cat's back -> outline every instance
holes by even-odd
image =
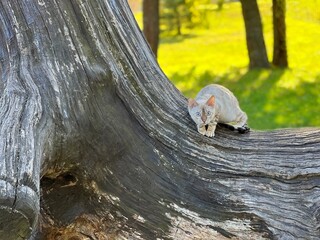
[[[196,98],[199,99],[205,98],[209,97],[213,95],[217,98],[228,98],[232,99],[235,98],[234,94],[228,89],[225,87],[221,85],[217,84],[210,84],[201,89]]]

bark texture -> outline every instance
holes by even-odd
[[[273,6],[272,4],[273,14],[273,25],[274,37],[273,56],[273,60],[272,62],[275,66],[283,68],[287,68],[288,66],[287,46],[286,45],[286,25],[285,21],[286,5],[286,1],[284,0],[273,0]]]
[[[155,56],[157,57],[158,46],[159,42],[159,0],[143,0],[143,32]]]
[[[319,239],[320,203],[320,142],[320,129],[288,129],[266,132],[255,131],[245,135],[239,135],[218,127],[215,138],[210,139],[198,134],[187,112],[187,101],[162,73],[140,31],[125,0],[58,0],[36,1],[0,0],[0,72],[1,76],[0,123],[0,188],[0,236],[7,239],[137,239]]]
[[[257,0],[241,0],[242,11],[245,25],[246,35],[246,40],[249,58],[250,63],[249,64],[249,68],[253,69],[254,68],[269,68],[270,66],[268,59],[263,33],[262,24],[259,9],[257,4]]]

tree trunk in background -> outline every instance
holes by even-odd
[[[288,67],[287,47],[286,44],[286,26],[285,21],[286,5],[286,1],[284,0],[273,0],[273,26],[274,36],[273,57],[273,65],[277,66],[278,67],[284,68]]]
[[[226,0],[218,0],[217,3],[217,7],[218,11],[221,11],[223,9],[224,1]]]
[[[197,131],[187,112],[187,101],[163,74],[139,29],[125,0],[43,0],[18,1],[14,0],[0,0],[0,120],[0,237],[7,240],[26,239],[32,234],[34,239],[235,239],[315,239],[319,238],[320,200],[320,130],[311,128],[305,129],[289,129],[240,135],[218,127],[214,139],[202,136]]]
[[[179,37],[182,33],[181,28],[182,28],[181,19],[180,13],[178,7],[176,7],[175,9],[174,7],[174,12],[176,19],[176,23],[175,21],[176,26],[177,34]]]
[[[264,39],[261,19],[258,7],[256,0],[241,0],[242,10],[244,20],[245,24],[246,34],[246,39],[249,58],[250,61],[249,66],[250,69],[255,68],[269,68],[270,66],[267,55],[265,43]]]
[[[157,57],[158,46],[159,42],[159,0],[143,0],[143,32],[152,50],[156,57]]]

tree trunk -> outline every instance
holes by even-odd
[[[283,68],[287,68],[288,66],[287,48],[286,45],[286,27],[285,20],[286,4],[285,0],[273,0],[273,26],[274,36],[273,57],[273,65]]]
[[[218,0],[217,3],[217,10],[220,11],[223,9],[224,1],[226,0]]]
[[[250,63],[249,64],[249,69],[258,68],[269,68],[270,66],[267,55],[266,48],[263,35],[262,24],[257,2],[256,0],[241,0],[242,10],[244,20],[245,24],[246,34],[246,39],[249,58]]]
[[[244,239],[319,239],[320,129],[289,129],[240,135],[218,127],[215,138],[207,138],[199,134],[187,113],[186,100],[166,78],[157,64],[135,21],[125,0],[56,0],[52,1],[30,0],[26,1],[0,0],[0,72],[1,76],[0,123],[0,185],[0,236],[4,239],[27,239],[31,233],[34,239]]]
[[[143,32],[152,50],[156,57],[157,57],[158,46],[159,42],[159,0],[143,0]]]
[[[176,31],[177,33],[175,34],[179,36],[181,35],[182,35],[181,27],[182,29],[181,16],[179,10],[179,5],[175,6],[173,10],[175,18]]]

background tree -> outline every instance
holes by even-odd
[[[157,57],[158,46],[159,42],[159,0],[143,0],[143,32],[152,50],[156,57]]]
[[[182,35],[182,28],[192,28],[201,25],[202,23],[206,23],[206,8],[205,6],[209,4],[211,0],[160,0],[160,13],[161,25],[163,26],[162,31],[166,32],[170,32],[174,31],[178,35]]]
[[[223,6],[225,2],[225,0],[217,0],[217,7],[218,11],[222,10],[223,8]]]
[[[249,58],[250,63],[249,64],[249,68],[269,68],[270,66],[267,55],[265,43],[263,35],[262,24],[257,2],[256,0],[241,0],[242,11],[245,24],[246,34],[246,40]]]
[[[274,42],[273,51],[273,60],[272,62],[275,66],[284,68],[288,67],[288,58],[287,54],[286,37],[286,25],[285,21],[286,5],[286,1],[284,0],[274,0],[272,1],[273,23]]]
[[[184,0],[165,0],[161,1],[161,20],[169,31],[175,31],[177,35],[181,35],[182,31],[181,29],[183,24],[184,25],[189,25],[190,23],[191,18],[190,16],[191,14],[186,5]]]
[[[316,239],[319,235],[319,196],[320,148],[319,129],[290,129],[268,132],[253,132],[247,135],[240,135],[218,128],[214,139],[210,139],[198,134],[187,113],[186,100],[163,74],[135,22],[126,0],[69,0],[43,1],[35,0],[23,1],[1,0],[0,5],[0,71],[1,77],[0,120],[0,224],[0,234],[3,239],[27,239],[32,229],[39,229],[34,235],[38,239],[79,239],[83,238],[100,239],[154,239],[159,238],[210,239],[276,239]],[[41,216],[37,227],[37,219],[40,211]]]

